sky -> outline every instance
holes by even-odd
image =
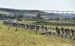
[[[54,10],[67,11],[75,11],[75,0],[0,0],[0,8],[10,8],[19,9],[23,9],[36,10]]]

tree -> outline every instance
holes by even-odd
[[[75,16],[71,18],[73,19],[74,20],[75,20]]]
[[[39,19],[41,19],[41,14],[37,14],[36,18]]]
[[[56,20],[60,20],[59,16],[58,18],[57,16]]]
[[[3,14],[0,14],[0,17],[3,17]]]
[[[23,15],[18,15],[18,18],[23,18]]]
[[[36,21],[35,24],[42,24],[42,26],[45,22],[43,18],[42,19],[40,12],[38,15],[37,13],[36,19],[35,17]]]

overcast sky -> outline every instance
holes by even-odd
[[[45,10],[58,10],[71,11],[75,11],[75,0],[0,0],[0,7],[6,8],[10,8],[21,9],[32,9]]]

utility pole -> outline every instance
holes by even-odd
[[[18,29],[17,17],[16,15],[16,33]]]

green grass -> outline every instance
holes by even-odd
[[[3,24],[4,23],[0,22],[0,46],[40,46],[53,45],[53,44],[57,45],[70,44],[70,45],[75,44],[75,40],[73,40],[63,37],[65,38],[61,37],[52,35],[41,35],[39,32],[37,36],[35,33],[35,31],[30,30],[21,28],[20,27],[16,33],[15,31],[16,27],[13,27],[9,26],[10,28],[10,30],[8,30],[8,26]]]

